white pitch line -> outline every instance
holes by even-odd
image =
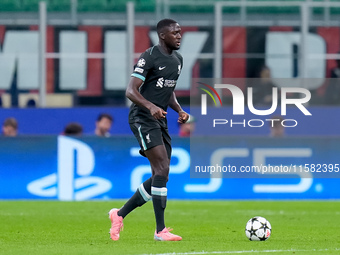
[[[300,250],[295,249],[283,250],[258,250],[238,251],[206,251],[196,252],[172,253],[166,253],[148,254],[142,254],[145,255],[199,255],[218,254],[233,254],[252,253],[269,253],[288,252],[317,252],[336,251],[340,251],[340,249],[337,248],[333,249],[320,249]]]

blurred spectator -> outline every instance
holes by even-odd
[[[36,106],[36,101],[33,99],[29,99],[26,104],[26,107],[29,108],[35,108]]]
[[[275,120],[276,121],[271,121],[269,122],[270,130],[270,137],[281,137],[285,136],[285,128],[286,127],[282,126],[282,121],[285,119],[281,116],[274,116],[270,118]]]
[[[253,88],[253,104],[256,105],[271,105],[272,103],[272,88],[276,87],[273,83],[271,78],[271,74],[270,70],[267,66],[263,66],[260,71],[258,77],[259,75],[259,79],[256,79],[257,82]]]
[[[3,136],[9,137],[13,137],[17,136],[18,132],[18,123],[16,119],[12,117],[10,118],[5,119],[4,123],[2,128]]]
[[[112,126],[113,122],[113,117],[109,114],[105,113],[101,113],[97,118],[97,120],[95,124],[96,128],[95,131],[95,135],[105,137],[110,137],[110,133],[109,132]]]
[[[72,123],[67,124],[62,134],[65,135],[75,136],[79,136],[82,135],[83,131],[83,129],[82,125],[76,122],[70,122]]]
[[[331,78],[328,86],[326,91],[325,98],[325,103],[328,104],[340,104],[340,59],[336,59],[336,61],[337,67],[333,68],[331,71]],[[340,54],[340,52],[337,53]]]
[[[190,137],[191,133],[192,135],[195,129],[195,118],[191,115],[190,114],[188,121],[185,123],[180,123],[179,126],[179,136],[182,137]]]

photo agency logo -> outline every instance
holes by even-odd
[[[278,88],[274,87],[272,89],[272,102],[269,109],[257,109],[254,105],[253,90],[252,86],[247,88],[247,97],[245,102],[245,96],[242,90],[238,86],[230,84],[215,84],[214,87],[202,82],[197,82],[201,87],[198,88],[204,92],[201,95],[201,115],[207,115],[208,113],[207,100],[208,96],[212,99],[216,107],[223,106],[220,95],[222,95],[224,90],[228,90],[231,94],[232,98],[232,112],[233,116],[240,116],[245,115],[245,107],[246,105],[251,113],[257,116],[268,116],[274,113],[277,109],[280,101],[281,116],[286,116],[287,112],[287,106],[290,105],[297,107],[305,116],[310,116],[312,115],[306,108],[304,104],[308,103],[311,98],[311,94],[309,90],[304,88],[290,87],[285,87],[280,89],[280,100],[278,96]],[[298,121],[295,119],[261,118],[243,119],[242,121],[222,118],[214,118],[212,121],[212,126],[215,127],[218,125],[227,125],[231,127],[260,127],[264,126],[266,122],[273,127],[276,122],[281,122],[282,127],[294,127],[298,125]],[[295,98],[291,98],[293,94]]]

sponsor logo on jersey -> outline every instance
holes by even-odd
[[[177,81],[175,80],[165,80],[164,83],[164,87],[172,87],[176,86]]]
[[[144,67],[146,63],[145,59],[142,58],[138,60],[137,65],[139,67]]]
[[[156,87],[161,87],[159,88],[168,87],[172,87],[176,86],[177,82],[177,80],[164,80],[164,78],[162,77],[160,78],[159,78],[156,84]]]
[[[164,82],[164,78],[162,77],[158,79],[156,86],[157,87],[163,88]]]
[[[143,73],[144,71],[144,69],[137,67],[134,69],[134,72]]]
[[[162,70],[166,68],[166,66],[162,66],[164,67],[159,67],[159,70]]]

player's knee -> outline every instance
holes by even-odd
[[[163,164],[159,164],[156,168],[155,166],[154,171],[155,175],[158,175],[167,177],[169,173],[169,166],[168,164],[162,163]]]
[[[169,169],[166,169],[164,168],[162,169],[157,170],[159,171],[155,171],[155,175],[160,175],[161,176],[168,177],[169,173]]]
[[[151,163],[152,171],[153,175],[157,175],[166,176],[164,177],[168,176],[169,172],[169,168],[170,162],[167,158],[164,159],[163,157],[163,159],[155,161]]]

